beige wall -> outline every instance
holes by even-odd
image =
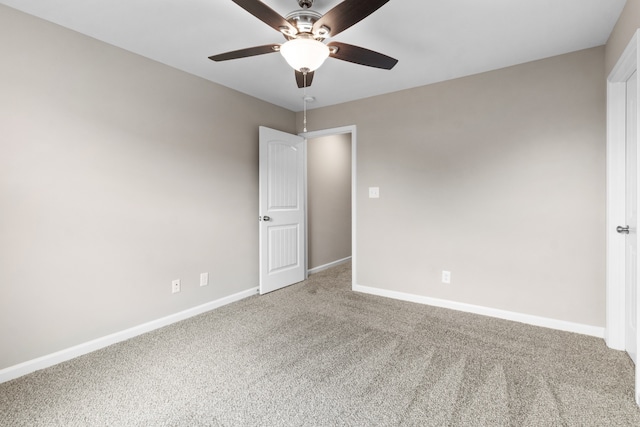
[[[314,130],[350,125],[357,125],[357,256],[359,285],[438,298],[596,326],[605,325],[605,104],[604,47],[600,47],[455,80],[311,111],[308,120]],[[380,199],[367,198],[368,186],[380,186]],[[441,270],[452,271],[452,285],[440,283]]]
[[[307,165],[308,181],[308,246],[309,268],[315,268],[351,256],[351,134],[338,134],[308,140],[308,161]]]
[[[610,36],[606,46],[606,76],[610,73],[634,34],[640,26],[640,0],[627,0],[626,4],[619,18],[619,19]]]
[[[3,42],[0,91],[0,369],[41,356],[257,286],[258,280],[257,202],[258,198],[258,125],[264,125],[290,132],[295,131],[294,113],[165,66],[0,5],[0,38]],[[182,278],[182,293],[170,294],[171,279]],[[200,272],[210,272],[210,286],[197,287]]]

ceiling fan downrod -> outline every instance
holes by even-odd
[[[298,0],[298,1],[300,8],[307,9],[312,7],[313,5],[313,0]]]

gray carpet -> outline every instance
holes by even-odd
[[[313,275],[307,281],[262,297],[254,297],[0,385],[0,426],[477,426],[640,426],[640,412],[633,400],[633,365],[625,353],[608,349],[600,339],[351,292],[349,264]]]

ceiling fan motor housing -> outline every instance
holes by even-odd
[[[312,10],[303,9],[294,11],[286,15],[285,19],[293,25],[298,30],[298,34],[305,33],[312,34],[314,23],[319,20],[322,16],[321,14]],[[316,39],[323,39],[327,34],[325,33],[314,35]],[[290,38],[294,36],[286,34],[284,34]]]

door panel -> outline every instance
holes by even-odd
[[[305,180],[304,167],[306,156],[306,141],[300,137],[260,126],[260,140],[259,144],[260,154],[260,191],[259,202],[260,214],[260,293],[263,294],[304,280],[306,275],[305,254]]]
[[[268,274],[273,274],[286,269],[298,267],[300,260],[298,254],[298,241],[300,237],[300,232],[298,224],[289,224],[281,226],[268,226],[269,258]]]

